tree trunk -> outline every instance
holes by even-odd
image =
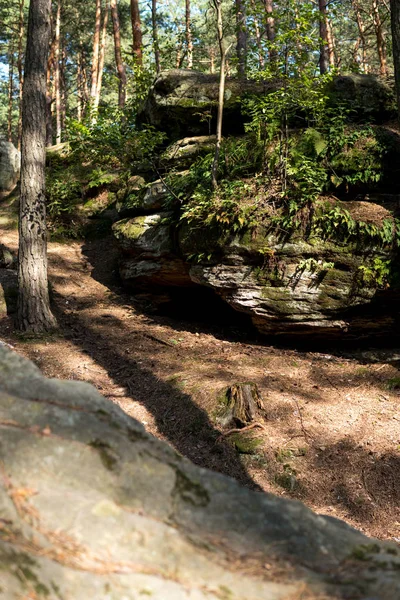
[[[385,76],[388,74],[387,70],[386,51],[385,36],[381,19],[377,0],[373,0],[372,5],[373,15],[373,19],[375,31],[377,42],[377,47],[380,66],[380,75]]]
[[[22,125],[22,107],[23,85],[24,76],[23,71],[23,48],[24,26],[24,0],[19,0],[19,24],[18,47],[18,58],[17,63],[19,82],[19,108],[18,131],[18,149],[22,148],[21,147]]]
[[[50,310],[47,271],[47,241],[45,192],[46,86],[47,55],[49,51],[51,0],[30,0],[22,111],[21,195],[20,200],[18,282],[18,302],[16,322],[18,329],[29,332],[40,333],[54,329],[58,325]]]
[[[96,90],[94,98],[93,105],[94,113],[96,113],[98,109],[100,99],[104,66],[106,44],[107,30],[109,10],[109,4],[107,0],[104,13],[102,29],[101,36],[101,42],[99,52],[98,75]]]
[[[273,0],[264,0],[265,9],[266,13],[266,29],[267,37],[269,44],[269,55],[270,63],[272,64],[276,63],[277,59],[277,52],[274,46],[275,40],[275,18],[271,15],[273,15]]]
[[[96,11],[95,26],[93,40],[92,62],[91,85],[91,91],[90,93],[92,103],[96,97],[99,67],[99,53],[100,39],[101,17],[101,0],[96,0]]]
[[[360,39],[359,47],[361,47],[361,51],[360,64],[361,68],[364,73],[368,73],[368,67],[366,53],[366,46],[365,27],[364,22],[362,18],[360,8],[357,0],[353,0],[353,8],[355,13],[359,34],[359,41]]]
[[[120,24],[118,11],[117,0],[110,0],[111,13],[113,25],[114,45],[116,66],[119,82],[119,95],[118,106],[124,109],[126,96],[126,70],[122,58],[121,45]]]
[[[216,139],[215,153],[211,171],[211,177],[213,189],[216,190],[218,186],[217,179],[217,175],[222,137],[222,128],[224,104],[225,83],[226,73],[226,58],[230,48],[231,47],[225,48],[224,41],[222,13],[222,0],[213,0],[213,4],[216,12],[218,41],[220,52],[220,58],[221,62],[220,69],[219,94]]]
[[[236,29],[237,43],[236,47],[238,63],[238,75],[240,79],[246,78],[247,45],[246,16],[245,4],[243,0],[235,0],[236,10]]]
[[[327,73],[329,69],[329,54],[328,39],[327,16],[327,0],[319,0],[319,26],[320,48],[320,57],[319,61],[320,71],[321,75]]]
[[[255,35],[258,53],[258,60],[260,69],[264,69],[265,65],[264,59],[264,55],[262,45],[261,35],[256,8],[255,1],[251,0],[252,12],[254,17],[254,21]]]
[[[7,129],[8,141],[12,143],[13,123],[13,107],[14,85],[14,37],[12,36],[9,43],[8,57],[9,63],[8,100],[8,108]]]
[[[61,17],[61,0],[57,0],[57,8],[55,28],[54,49],[54,86],[55,100],[56,122],[56,144],[61,143],[62,130],[61,115],[61,88],[60,65],[61,56],[60,49],[60,39]]]
[[[157,0],[152,0],[152,6],[151,10],[152,24],[153,46],[155,59],[156,70],[157,74],[161,71],[160,52],[159,45],[158,33],[157,10]]]
[[[400,122],[400,4],[398,0],[390,0],[391,12],[391,25],[392,37],[393,53],[394,69],[396,88],[398,112],[398,117]]]
[[[53,128],[52,111],[53,99],[51,78],[52,70],[54,73],[54,49],[55,43],[53,39],[50,45],[49,54],[47,62],[46,90],[46,146],[51,146],[53,143]]]
[[[328,47],[329,63],[331,67],[331,68],[335,68],[336,64],[335,47],[335,40],[333,32],[332,22],[328,19],[327,20],[327,35]]]
[[[193,67],[193,43],[191,25],[191,9],[190,0],[185,0],[185,19],[186,27],[185,31],[187,52],[187,67],[192,70]]]
[[[141,66],[143,61],[142,50],[142,36],[141,21],[138,0],[130,0],[131,17],[133,37],[133,56],[135,60],[136,65]]]

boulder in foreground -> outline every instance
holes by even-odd
[[[99,394],[89,384],[45,379],[37,367],[2,346],[0,355],[0,596],[8,600],[17,598],[95,600],[136,600],[143,597],[159,600],[244,600],[335,599],[339,598],[393,600],[400,597],[399,553],[396,547],[373,541],[338,520],[316,515],[301,503],[247,490],[231,479],[196,467],[164,443],[147,434],[141,425]]]

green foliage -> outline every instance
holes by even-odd
[[[156,148],[161,144],[165,135],[150,126],[141,130],[137,129],[134,124],[135,120],[135,112],[131,107],[124,110],[116,109],[102,110],[94,120],[91,114],[82,122],[71,119],[68,124],[68,135],[73,156],[76,161],[93,164],[97,167],[101,167],[129,172],[136,167],[149,168],[155,153]]]
[[[71,167],[59,167],[55,169],[48,170],[46,180],[47,211],[50,217],[57,217],[63,214],[72,212],[77,204],[82,200],[82,183],[77,177],[76,171]]]
[[[384,260],[378,257],[375,257],[371,265],[361,265],[359,268],[359,273],[362,284],[366,286],[379,287],[388,287],[393,271],[390,260]]]

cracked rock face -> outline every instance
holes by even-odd
[[[34,365],[4,347],[0,348],[0,594],[7,600],[28,597],[55,599],[136,600],[144,596],[160,600],[289,600],[297,597],[335,599],[339,598],[392,600],[400,596],[399,558],[396,547],[373,542],[341,521],[316,515],[300,503],[250,491],[230,479],[194,466],[166,444],[147,434],[142,426],[100,395],[89,384],[45,379]]]

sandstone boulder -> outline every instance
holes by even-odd
[[[16,186],[20,175],[20,153],[11,142],[0,140],[0,198],[9,194]]]
[[[151,217],[142,217],[115,225],[114,230],[122,252],[121,275],[125,282],[137,289],[142,285],[150,288],[161,283],[166,286],[201,286],[210,288],[235,310],[249,315],[260,333],[268,335],[301,336],[308,335],[314,338],[358,337],[368,335],[388,336],[400,327],[397,306],[399,294],[396,290],[384,288],[373,276],[374,265],[393,260],[390,252],[356,243],[345,243],[329,241],[313,236],[305,239],[303,234],[295,234],[289,239],[282,239],[264,227],[238,235],[222,234],[217,230],[165,223],[158,214]],[[356,201],[343,204],[355,218],[367,219],[370,214],[374,218],[391,219],[391,211],[369,202]],[[371,270],[371,277],[367,280],[362,279],[366,268]]]
[[[172,140],[193,136],[206,136],[215,133],[218,98],[219,76],[185,69],[173,69],[159,73],[139,116],[140,122],[149,124],[167,133],[168,137]],[[352,112],[349,116],[358,120],[373,119],[381,122],[391,116],[395,116],[393,94],[390,87],[380,79],[370,75],[353,75],[336,77],[326,90],[334,105],[347,103]],[[276,90],[280,85],[279,80],[270,80],[265,82],[243,81],[228,78],[226,81],[224,119],[223,123],[224,135],[243,133],[246,117],[242,112],[242,100],[250,94],[263,95]]]
[[[0,352],[0,593],[5,599],[30,598],[53,600],[70,598],[76,600],[137,600],[148,597],[157,600],[287,600],[301,598],[310,600],[365,599],[392,600],[400,596],[399,554],[396,546],[373,541],[338,520],[315,514],[301,503],[247,490],[231,479],[194,466],[166,444],[148,435],[140,424],[126,415],[121,409],[101,396],[89,384],[45,379],[36,366],[12,352],[2,345]]]

